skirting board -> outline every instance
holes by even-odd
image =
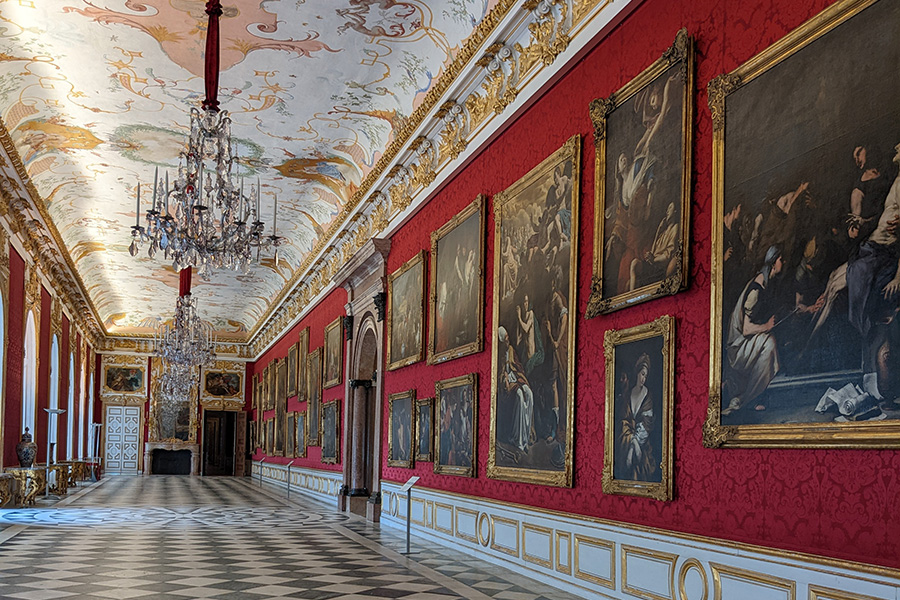
[[[412,488],[411,525],[416,535],[460,550],[586,598],[676,600],[900,600],[900,571],[706,538],[540,510],[522,506],[428,489]],[[406,494],[399,493],[401,483],[382,481],[383,509],[380,521],[386,526],[406,528]]]
[[[333,507],[342,483],[342,476],[341,472],[325,471],[296,467],[290,467],[286,465],[253,461],[251,476],[254,481],[260,481],[261,476],[264,483],[288,489],[288,474],[290,470],[290,486],[291,492],[301,493],[311,498]]]

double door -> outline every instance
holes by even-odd
[[[105,418],[106,430],[104,452],[104,473],[108,475],[136,475],[139,471],[139,459],[141,448],[142,433],[141,422],[141,406],[107,406]]]

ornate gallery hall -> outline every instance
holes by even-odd
[[[672,600],[900,600],[900,0],[0,0],[0,598],[439,598]]]

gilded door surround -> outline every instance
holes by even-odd
[[[343,511],[349,508],[351,502],[359,502],[351,498],[351,470],[353,466],[352,451],[354,419],[351,404],[355,390],[360,380],[374,380],[369,393],[374,395],[374,414],[368,415],[368,419],[374,419],[374,424],[366,422],[377,439],[370,441],[368,449],[371,454],[366,463],[373,465],[371,476],[372,487],[366,506],[367,520],[378,521],[380,512],[381,417],[382,409],[383,383],[377,372],[383,372],[384,321],[379,319],[375,296],[385,292],[387,281],[386,263],[391,244],[390,240],[373,238],[367,241],[360,249],[333,278],[334,283],[345,288],[349,299],[345,307],[347,315],[352,318],[352,335],[344,336],[348,368],[347,375],[344,379],[344,396],[347,407],[342,416],[342,429],[343,483],[338,505]],[[366,336],[370,331],[375,339],[375,373],[365,371],[371,363],[371,352],[365,350]]]
[[[0,321],[2,321],[2,337],[0,341],[2,345],[2,360],[0,360],[0,416],[5,415],[6,379],[6,369],[8,345],[8,313],[9,265],[9,237],[4,227],[0,223],[0,301],[2,301],[2,310],[0,310]],[[0,418],[0,465],[4,464],[3,451],[4,447],[5,419]]]

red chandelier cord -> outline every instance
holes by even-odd
[[[206,97],[202,104],[204,109],[219,112],[217,97],[219,69],[220,62],[219,57],[219,18],[223,12],[220,0],[208,0],[205,11],[209,17],[206,41],[205,60],[205,87]]]
[[[188,266],[179,272],[179,297],[191,294],[191,285],[192,267]]]

